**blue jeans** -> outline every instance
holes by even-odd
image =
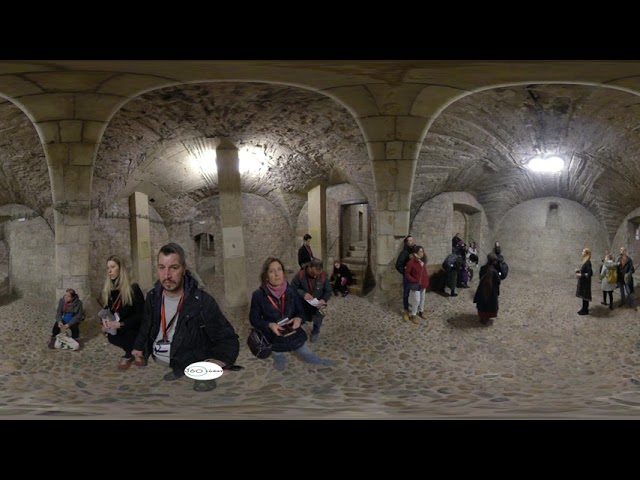
[[[304,361],[308,363],[316,364],[320,364],[329,365],[334,363],[329,360],[324,360],[319,357],[311,350],[306,342],[303,346],[294,351],[295,354]],[[283,364],[287,361],[285,356],[287,352],[271,352],[275,363],[279,363]]]
[[[410,290],[409,283],[410,283],[407,278],[403,275],[403,306],[405,311],[409,311],[409,298]]]
[[[629,299],[629,306],[633,308],[635,308],[635,301],[634,294],[630,292],[630,288],[629,285],[625,284],[620,284],[621,301],[621,305],[625,305],[625,292]]]

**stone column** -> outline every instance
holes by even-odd
[[[333,88],[329,93],[343,102],[356,116],[367,142],[368,152],[372,163],[376,194],[377,220],[377,261],[376,284],[383,291],[394,291],[401,278],[392,266],[401,247],[403,237],[410,233],[410,205],[417,160],[423,140],[430,125],[446,105],[464,93],[460,90],[442,86],[406,85],[381,84],[369,85],[365,89],[360,86]]]
[[[311,189],[308,193],[308,233],[312,236],[311,245],[314,257],[322,258],[325,270],[327,267],[327,241],[326,237],[327,233],[326,222],[326,186],[321,184]]]
[[[241,197],[241,186],[239,168],[239,159],[237,147],[227,139],[222,139],[216,150],[216,159],[220,197],[220,209],[223,249],[223,261],[225,296],[229,306],[234,307],[248,305],[247,295],[246,263],[243,233],[243,221]]]
[[[151,256],[149,211],[148,196],[140,192],[134,192],[129,198],[131,255],[132,259],[132,280],[138,283],[143,292],[148,291],[154,285],[153,277]]]

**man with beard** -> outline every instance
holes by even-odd
[[[149,356],[161,363],[170,367],[171,371],[164,376],[164,381],[174,381],[184,376],[184,369],[193,363],[205,361],[217,364],[225,370],[233,366],[239,352],[238,336],[220,309],[214,298],[199,287],[197,282],[187,269],[184,251],[181,246],[175,243],[169,243],[161,248],[157,258],[157,270],[158,280],[152,290],[147,293],[143,321],[132,351],[137,366],[144,366]],[[211,380],[196,380],[193,389],[199,392],[210,391],[216,387],[216,379]]]

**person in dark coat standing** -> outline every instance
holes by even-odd
[[[298,262],[301,269],[313,259],[313,253],[310,247],[310,241],[312,238],[308,233],[303,236],[303,245],[299,248],[298,253]]]
[[[591,290],[591,282],[593,274],[591,260],[591,250],[585,247],[582,251],[582,262],[580,268],[576,269],[576,277],[578,281],[576,293],[577,297],[582,298],[582,306],[581,310],[577,312],[580,315],[587,315],[589,312],[589,303],[592,299]]]
[[[620,289],[621,299],[620,307],[625,306],[625,293],[630,308],[637,310],[635,302],[634,289],[633,274],[635,270],[632,258],[628,256],[625,247],[620,247],[620,256],[618,257],[616,262],[617,266],[617,282]]]
[[[396,270],[402,275],[403,281],[403,317],[404,321],[410,321],[409,297],[410,291],[408,282],[405,276],[405,268],[410,258],[414,244],[414,239],[410,234],[404,238],[403,245],[403,249],[398,256],[395,265]]]
[[[475,293],[473,302],[476,304],[480,321],[484,325],[488,323],[490,319],[497,317],[499,306],[498,298],[500,294],[500,285],[501,281],[499,273],[496,267],[497,263],[497,257],[493,252],[487,255],[487,263],[480,268],[479,277],[479,284]]]

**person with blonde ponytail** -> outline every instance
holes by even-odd
[[[582,306],[581,310],[577,312],[580,315],[585,315],[589,314],[589,303],[592,299],[591,290],[591,282],[593,274],[591,260],[591,250],[585,247],[582,251],[582,262],[580,268],[576,268],[576,277],[578,281],[576,293],[577,297],[582,298]]]
[[[144,311],[144,296],[138,284],[130,281],[127,271],[119,257],[112,255],[107,260],[107,273],[102,293],[101,299],[104,309],[98,314],[101,318],[103,329],[110,343],[123,349],[125,353],[118,365],[118,369],[125,370],[129,368],[134,360],[131,352],[140,327]]]

